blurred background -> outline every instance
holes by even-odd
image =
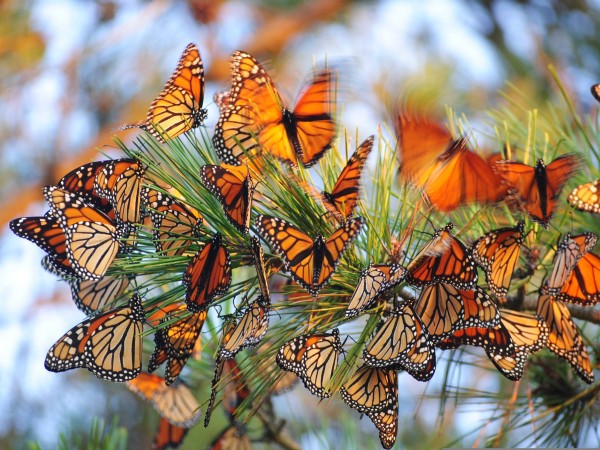
[[[207,82],[206,106],[210,112],[205,124],[210,134],[219,115],[211,95],[229,85],[229,54],[241,48],[265,63],[281,90],[291,101],[315,62],[339,61],[347,71],[341,124],[354,136],[358,127],[361,136],[390,130],[389,112],[407,89],[425,86],[441,112],[447,103],[477,124],[485,108],[494,107],[507,80],[527,94],[533,108],[553,92],[547,65],[553,64],[576,103],[583,111],[596,108],[588,87],[600,80],[600,1],[483,0],[386,1],[326,0],[182,1],[0,0],[0,291],[2,295],[0,322],[0,449],[23,448],[29,440],[38,441],[43,448],[55,448],[61,432],[68,437],[88,433],[93,416],[114,420],[129,431],[129,448],[148,448],[158,418],[149,405],[139,400],[123,386],[101,381],[85,370],[54,374],[43,369],[45,354],[58,337],[84,318],[72,303],[68,289],[40,267],[41,249],[9,233],[7,223],[16,216],[44,214],[41,186],[55,182],[70,169],[99,157],[99,152],[117,155],[111,136],[120,125],[143,119],[148,107],[170,75],[187,43],[195,42],[202,52]],[[437,376],[428,385],[401,377],[399,448],[438,448],[455,441],[457,446],[479,446],[496,425],[486,425],[495,403],[455,406],[447,403],[442,417]],[[315,414],[316,399],[298,388],[276,400],[275,407],[301,448],[379,448],[375,428],[336,401],[321,405]],[[469,375],[466,367],[457,383],[474,391],[512,393],[512,384],[487,371],[480,376]],[[225,425],[218,422],[207,431],[198,426],[191,431],[182,448],[203,448]],[[590,447],[600,445],[597,435],[588,437]],[[138,132],[118,133],[126,140]],[[357,430],[368,436],[355,441]]]

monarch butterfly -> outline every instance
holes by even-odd
[[[164,86],[163,90],[151,105],[145,121],[126,125],[120,129],[125,129],[138,127],[150,133],[161,142],[172,139],[200,125],[206,119],[207,111],[202,108],[204,96],[204,70],[199,50],[195,44],[189,43],[184,51],[174,72]]]
[[[514,268],[519,258],[521,247],[523,243],[524,221],[519,221],[515,227],[510,227],[502,228],[490,231],[474,241],[471,247],[474,261],[484,269],[488,286],[501,303],[505,302]]]
[[[225,294],[228,290],[231,282],[231,266],[229,254],[225,246],[221,243],[222,239],[220,234],[216,232],[211,241],[207,242],[201,250],[196,255],[187,267],[183,277],[183,283],[186,287],[186,304],[188,309],[193,312],[197,312],[206,309],[216,296]]]
[[[83,165],[71,171],[59,180],[57,187],[73,193],[79,194],[87,203],[94,205],[112,219],[115,220],[116,218],[112,205],[107,199],[100,196],[94,189],[96,176],[110,160],[106,161],[98,161]]]
[[[436,231],[432,239],[419,253],[407,267],[408,272],[406,278],[407,282],[416,286],[425,286],[440,282],[448,283],[460,289],[471,289],[477,281],[477,271],[471,255],[463,244],[450,233],[454,224],[448,223],[445,227]]]
[[[269,75],[252,56],[241,51],[232,53],[231,64],[232,88],[220,114],[213,138],[215,149],[219,158],[228,164],[240,165],[239,158],[258,147],[293,166],[300,160],[305,167],[311,166],[318,161],[331,146],[335,135],[335,92],[336,77],[335,72],[329,69],[318,71],[300,96],[293,111],[282,106],[282,100]]]
[[[26,239],[34,243],[43,250],[47,252],[47,256],[42,260],[42,265],[48,270],[59,275],[71,277],[75,277],[76,273],[72,266],[67,254],[66,245],[66,236],[57,219],[49,214],[43,217],[27,217],[12,219],[9,225],[12,232],[19,237]]]
[[[365,163],[372,149],[374,140],[374,136],[370,136],[363,142],[349,160],[340,175],[331,192],[322,192],[322,196],[325,205],[340,221],[345,220],[352,215],[356,207],[359,198],[360,182],[361,173]]]
[[[400,111],[395,114],[397,118],[396,129],[400,150],[398,154],[400,158],[400,175],[406,182],[414,184],[419,187],[423,187],[436,168],[458,148],[464,145],[464,139],[454,140],[446,127],[437,122],[426,117],[418,117],[413,113],[406,111]]]
[[[303,232],[282,219],[260,214],[256,219],[256,224],[259,233],[282,258],[284,262],[286,270],[290,271],[294,280],[307,289],[310,294],[316,297],[323,285],[327,283],[334,271],[348,245],[357,235],[360,231],[364,222],[360,216],[347,221],[326,240],[320,235],[313,239],[308,236]]]
[[[572,366],[579,377],[584,381],[590,384],[595,380],[589,355],[581,337],[568,309],[564,304],[548,295],[540,295],[537,307],[537,314],[548,324],[549,330],[549,335],[547,345],[549,350],[565,360]]]
[[[148,371],[152,372],[158,368],[162,363],[167,362],[165,373],[165,381],[167,385],[171,385],[178,377],[194,349],[201,332],[204,323],[206,319],[206,311],[194,313],[189,316],[173,322],[173,314],[169,314],[161,320],[161,324],[170,323],[156,331],[155,336],[155,349],[148,364]]]
[[[547,228],[563,186],[577,169],[580,163],[579,157],[574,154],[566,154],[557,158],[547,165],[539,158],[535,167],[511,161],[498,161],[496,166],[501,176],[521,203],[521,208],[535,221]]]
[[[102,277],[116,256],[120,246],[119,239],[122,235],[122,231],[102,212],[84,202],[82,198],[74,194],[53,186],[45,186],[44,195],[48,203],[55,209],[58,220],[66,238],[65,244],[67,256],[73,270],[78,277],[84,280],[97,280]]]
[[[388,368],[374,368],[363,363],[357,370],[344,384],[340,389],[340,393],[344,401],[352,408],[361,413],[370,412],[378,412],[392,405],[394,401],[397,401],[398,393],[398,378],[396,370]]]
[[[219,435],[215,439],[210,445],[210,450],[252,450],[252,444],[243,426],[236,423],[233,423]]]
[[[592,94],[597,101],[600,102],[600,83],[598,84],[594,84],[590,89]]]
[[[430,341],[434,344],[452,336],[458,330],[470,327],[493,327],[498,325],[500,320],[499,312],[490,297],[482,290],[478,288],[471,290],[460,290],[449,284],[443,283],[438,283],[424,288],[414,305],[414,311],[426,327]]]
[[[144,310],[139,296],[135,293],[129,301],[129,306],[114,309],[95,317],[85,320],[71,329],[52,346],[46,356],[45,365],[46,369],[53,372],[60,372],[76,368],[84,367],[100,378],[111,381],[123,382],[137,377],[141,370],[142,344],[142,335],[144,316]]]
[[[179,381],[168,387],[165,383],[165,379],[159,376],[143,372],[134,379],[127,382],[128,388],[146,400],[151,401],[153,405],[163,419],[164,418],[174,425],[189,428],[197,422],[201,414],[200,410],[200,406],[191,391],[183,382]]]
[[[494,327],[486,327],[478,326],[463,328],[455,331],[452,335],[437,343],[436,346],[442,349],[453,349],[463,345],[470,345],[479,347],[483,347],[486,352],[496,355],[507,356],[513,356],[515,353],[515,347],[512,341],[511,335],[501,322],[500,324]]]
[[[120,159],[106,162],[98,172],[95,179],[94,188],[95,192],[101,197],[107,199],[113,207],[117,221],[121,222],[128,226],[128,230],[134,224],[139,224],[141,216],[141,196],[142,182],[146,169],[140,162],[134,159]]]
[[[586,233],[572,237],[568,232],[563,240],[558,246],[553,263],[553,269],[548,279],[544,284],[542,290],[544,294],[553,295],[557,295],[564,285],[572,271],[583,256],[593,248],[597,240],[597,236],[592,233]]]
[[[329,398],[331,394],[327,387],[338,364],[338,359],[342,349],[338,329],[333,329],[331,333],[304,335],[299,336],[285,343],[280,349],[276,358],[278,365],[284,370],[295,373],[302,381],[305,386],[312,394],[322,398]]]
[[[153,241],[157,251],[162,252],[167,256],[177,256],[184,253],[190,239],[196,239],[199,235],[203,220],[196,211],[181,201],[171,196],[150,188],[143,188],[142,193],[142,201],[146,207],[150,209],[150,216],[153,227]]]
[[[393,447],[396,440],[398,429],[398,401],[397,396],[391,400],[389,406],[380,411],[370,412],[371,411],[364,412],[371,420],[378,430],[381,444],[385,449],[389,449]]]
[[[590,306],[600,302],[600,257],[592,253],[586,253],[575,266],[560,290],[556,297],[557,300],[566,302],[579,304],[583,306]]]
[[[596,214],[600,214],[600,197],[598,193],[600,186],[600,180],[594,180],[580,185],[572,191],[568,198],[568,201],[573,208],[579,210]]]
[[[264,262],[264,252],[258,238],[253,236],[251,240],[251,247],[252,251],[258,279],[260,289],[263,302],[270,303],[270,293],[267,274]]]
[[[163,450],[169,448],[176,448],[180,446],[190,428],[173,425],[167,419],[160,418],[159,422],[152,446],[152,450]]]
[[[78,309],[87,314],[104,309],[109,304],[122,296],[129,286],[130,282],[129,278],[117,276],[103,276],[100,280],[94,281],[88,281],[75,278],[69,280],[73,299]]]
[[[410,306],[406,305],[393,311],[381,326],[366,346],[363,352],[363,360],[372,367],[386,367],[394,365],[413,365],[407,357],[409,353],[414,351],[415,347],[421,352],[429,353],[428,360],[433,350],[429,343],[429,337],[426,328]],[[428,362],[424,360],[421,364]]]
[[[545,321],[536,315],[504,309],[500,309],[501,322],[503,326],[509,333],[515,348],[515,355],[505,356],[488,351],[487,354],[489,358],[499,371],[507,378],[514,381],[520,380],[522,378],[528,354],[536,352],[545,347],[547,343],[549,332],[548,326]]]
[[[368,268],[362,271],[357,285],[351,297],[345,313],[346,317],[353,317],[357,315],[372,304],[382,292],[402,282],[406,275],[406,268],[398,264],[371,264]]]
[[[229,165],[215,166],[217,165],[205,165],[200,168],[200,174],[201,180],[204,185],[220,202],[227,218],[241,233],[246,234],[250,226],[252,198],[255,187],[250,177],[250,172],[247,166],[238,167]]]
[[[233,357],[225,360],[218,356],[216,364],[216,368],[211,387],[211,394],[204,421],[204,426],[208,427],[216,398],[217,386],[222,378],[224,380],[223,387],[223,401],[225,410],[231,421],[234,419],[237,409],[241,404],[250,394],[249,385],[243,380],[241,370]]]
[[[494,167],[490,161],[499,159],[498,155],[491,155],[486,160],[469,149],[465,142],[461,140],[461,145],[456,145],[449,151],[444,160],[437,164],[424,185],[424,191],[428,199],[437,210],[446,212],[451,211],[462,205],[473,203],[495,203],[500,201],[506,196],[507,188],[502,182]]]

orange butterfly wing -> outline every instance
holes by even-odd
[[[575,209],[596,214],[600,214],[600,197],[599,193],[600,185],[600,180],[595,180],[581,185],[574,189],[568,197],[569,202]]]
[[[558,300],[588,306],[594,305],[600,302],[600,257],[592,253],[586,253],[579,261],[570,274],[560,290],[556,298]]]

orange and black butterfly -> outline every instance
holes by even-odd
[[[435,169],[457,149],[465,144],[463,139],[453,139],[447,128],[438,122],[425,117],[419,117],[414,113],[406,111],[400,111],[395,114],[397,119],[396,124],[396,132],[398,137],[400,164],[400,176],[405,182],[414,184],[419,187],[423,187]]]
[[[247,166],[213,165],[205,165],[200,168],[200,177],[203,184],[220,202],[227,218],[238,230],[244,234],[248,232],[250,224],[252,199],[255,187],[250,177],[250,172]]]
[[[581,163],[578,156],[574,154],[567,154],[557,158],[547,165],[539,158],[535,167],[511,161],[498,161],[496,166],[501,176],[509,187],[509,191],[515,194],[523,210],[535,221],[547,228],[563,186],[573,175]]]
[[[598,84],[596,84],[592,85],[590,89],[592,94],[597,101],[600,102],[600,83]]]
[[[42,259],[42,265],[48,270],[58,275],[72,277],[77,276],[75,270],[72,266],[67,254],[66,244],[67,238],[59,223],[58,219],[49,214],[42,217],[26,217],[14,219],[10,222],[9,226],[12,232],[19,237],[24,238],[34,243],[48,254]]]
[[[182,443],[189,430],[189,428],[174,425],[164,418],[160,418],[156,433],[153,441],[152,450],[164,450],[168,448],[178,448]]]
[[[334,372],[338,366],[338,361],[342,348],[338,330],[334,329],[331,333],[304,335],[299,336],[285,343],[280,349],[276,358],[278,365],[284,370],[295,373],[302,381],[305,386],[312,394],[324,398],[331,397],[331,391],[327,389]]]
[[[380,294],[386,290],[395,286],[403,281],[407,272],[406,268],[398,264],[371,264],[368,268],[362,271],[357,285],[351,297],[345,313],[346,317],[354,317],[373,304]]]
[[[549,333],[549,328],[545,321],[536,315],[504,309],[500,309],[501,322],[503,326],[509,333],[515,347],[515,351],[514,355],[506,355],[496,354],[492,351],[487,352],[488,357],[500,372],[507,378],[514,381],[520,380],[524,373],[524,368],[529,354],[536,352],[546,347]]]
[[[365,221],[360,217],[349,219],[326,240],[321,234],[313,239],[297,228],[282,219],[261,214],[256,219],[256,224],[259,233],[284,260],[286,270],[290,271],[294,280],[307,289],[311,295],[317,296],[320,290],[329,280],[348,245],[358,235]]]
[[[60,188],[70,192],[78,194],[88,203],[95,205],[112,219],[116,219],[112,205],[109,200],[99,195],[95,189],[95,182],[97,174],[101,171],[106,164],[111,162],[110,159],[105,161],[98,161],[86,164],[75,169],[62,177],[56,185]]]
[[[549,295],[558,295],[571,273],[583,256],[593,248],[597,241],[597,236],[592,233],[585,233],[572,237],[570,233],[567,233],[558,247],[553,260],[553,269],[549,277],[545,282],[542,288],[542,293]]]
[[[141,221],[142,183],[146,169],[140,162],[134,159],[121,159],[117,160],[107,161],[97,173],[94,184],[94,191],[101,197],[109,201],[113,208],[117,221],[126,225],[128,230]]]
[[[575,266],[565,281],[556,297],[557,300],[571,303],[575,303],[584,306],[591,306],[600,302],[600,256],[590,252],[584,255]]]
[[[434,344],[451,337],[459,330],[470,327],[494,327],[498,325],[500,320],[499,312],[491,298],[482,289],[464,290],[458,289],[451,284],[437,283],[432,285],[424,287],[413,308],[415,313],[423,323],[428,333],[430,342]]]
[[[190,43],[184,51],[174,72],[164,86],[163,90],[151,105],[145,121],[126,125],[121,129],[139,127],[150,133],[158,140],[162,142],[172,139],[200,125],[206,117],[207,112],[202,108],[204,96],[204,72],[203,65],[199,50],[195,44]]]
[[[165,362],[167,363],[165,374],[166,385],[171,385],[178,377],[190,356],[193,353],[204,323],[206,319],[206,311],[194,313],[186,317],[173,321],[176,317],[174,312],[168,314],[161,320],[161,324],[167,324],[155,332],[155,349],[148,364],[148,371],[152,372]],[[183,306],[178,311],[184,311]]]
[[[392,405],[398,396],[398,379],[397,370],[388,368],[376,368],[363,364],[356,371],[344,384],[340,389],[340,393],[344,401],[352,408],[361,413],[370,412],[378,412]]]
[[[594,382],[594,376],[590,358],[582,338],[575,324],[567,307],[561,302],[548,295],[540,295],[537,308],[537,314],[548,324],[549,330],[549,334],[547,345],[549,350],[565,360],[570,364],[581,379],[590,384]]]
[[[202,249],[198,252],[186,269],[183,276],[183,283],[186,288],[186,305],[190,311],[196,312],[205,310],[216,297],[224,294],[228,291],[231,281],[231,264],[229,254],[226,248],[222,243],[222,239],[220,234],[216,233],[211,241],[206,243]]]
[[[519,257],[524,238],[523,234],[524,230],[524,221],[519,221],[516,227],[510,227],[493,230],[485,234],[475,241],[471,246],[473,258],[478,265],[482,267],[486,275],[486,281],[491,291],[498,299],[501,303],[505,301],[514,269]]]
[[[189,243],[194,242],[199,235],[203,221],[202,217],[192,208],[180,200],[159,191],[149,188],[143,188],[142,193],[142,201],[146,210],[149,210],[151,220],[153,228],[153,242],[157,251],[162,252],[167,256],[177,256],[184,253]]]
[[[73,299],[78,309],[87,314],[102,310],[108,305],[119,299],[123,295],[130,285],[130,281],[128,277],[118,276],[105,276],[98,280],[82,280],[75,278],[69,280]]]
[[[84,321],[72,328],[51,347],[46,356],[45,365],[46,369],[53,372],[60,372],[76,368],[86,368],[100,378],[112,381],[123,382],[137,377],[141,370],[143,324],[145,316],[140,297],[134,293],[127,307],[117,308]]]
[[[513,356],[516,350],[509,331],[501,323],[494,327],[486,327],[478,326],[462,328],[453,332],[452,335],[437,343],[436,346],[442,349],[454,349],[462,345],[468,345],[482,347],[488,353],[504,356]]]
[[[319,70],[302,92],[293,110],[289,110],[284,106],[279,93],[269,75],[251,55],[241,51],[237,51],[232,54],[231,61],[232,88],[223,105],[213,138],[215,149],[220,159],[228,164],[239,165],[242,157],[259,149],[289,163],[295,167],[299,161],[307,168],[317,162],[331,146],[335,136],[335,105],[336,75],[332,69]]]
[[[600,185],[600,180],[596,180],[580,185],[572,191],[568,198],[568,201],[572,207],[578,210],[596,214],[600,214],[600,197],[599,193]]]
[[[434,355],[434,351],[430,344],[429,336],[424,325],[409,305],[404,306],[394,310],[381,325],[373,337],[367,344],[363,352],[363,360],[372,367],[386,367],[399,365],[403,367],[409,366],[413,368],[414,365],[408,355],[412,355],[415,351],[423,354],[424,358],[419,364],[419,368],[425,367]]]
[[[127,382],[129,389],[143,398],[151,402],[162,418],[167,420],[174,425],[189,428],[197,422],[201,415],[200,406],[190,389],[181,381],[174,383],[170,386],[166,386],[164,377],[143,372],[134,379]]]
[[[65,236],[65,249],[71,268],[80,279],[87,280],[98,280],[102,278],[116,256],[120,248],[119,240],[123,235],[124,231],[107,216],[95,207],[88,204],[79,196],[54,186],[46,186],[43,191],[48,203],[54,211]]]
[[[363,142],[347,162],[331,192],[323,192],[322,195],[326,208],[342,221],[345,220],[352,215],[357,205],[359,199],[360,179],[363,167],[372,149],[374,140],[374,136],[370,136]]]
[[[454,224],[448,223],[445,227],[436,231],[432,239],[419,253],[407,267],[408,272],[406,278],[407,282],[416,286],[425,286],[440,282],[451,284],[460,289],[469,289],[475,286],[477,279],[477,273],[476,266],[470,253],[463,244],[450,233]]]
[[[230,328],[224,328],[224,333],[221,345],[219,349],[219,356],[224,359],[231,359],[243,348],[256,346],[264,336],[267,330],[269,322],[269,314],[270,304],[268,299],[264,299],[261,294],[259,297],[240,313],[239,321],[235,322]]]
[[[264,252],[259,240],[257,237],[253,236],[251,240],[251,249],[253,254],[254,262],[256,268],[258,281],[261,294],[262,301],[266,303],[270,303],[270,295],[269,282],[266,270],[264,259]]]
[[[233,423],[219,435],[215,439],[209,446],[209,450],[252,450],[252,444],[243,426],[237,423]]]
[[[427,198],[437,210],[446,212],[454,210],[460,206],[472,203],[488,204],[500,202],[507,195],[507,187],[502,183],[493,163],[500,159],[500,155],[494,154],[485,159],[473,152],[463,140],[461,145],[454,146],[436,166],[423,186]]]

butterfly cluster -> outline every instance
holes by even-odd
[[[292,109],[286,106],[268,72],[251,55],[237,50],[231,57],[231,89],[214,97],[220,112],[211,143],[221,164],[203,159],[198,163],[195,196],[185,195],[158,178],[154,167],[160,165],[148,156],[93,162],[73,170],[43,192],[50,210],[42,217],[25,217],[11,221],[11,231],[44,249],[43,266],[69,281],[76,306],[90,316],[70,330],[48,351],[45,366],[53,372],[85,367],[101,379],[123,382],[154,405],[161,417],[154,445],[158,449],[179,445],[200,416],[200,406],[179,375],[198,351],[210,309],[234,296],[236,270],[250,266],[258,285],[257,295],[245,293],[242,306],[223,320],[204,423],[207,427],[219,396],[230,424],[214,441],[211,448],[251,448],[251,442],[239,417],[240,406],[250,398],[253,386],[235,357],[246,348],[272,356],[268,372],[280,375],[268,394],[278,395],[299,379],[311,394],[325,399],[335,394],[334,379],[345,351],[339,329],[319,319],[273,350],[261,344],[279,307],[271,297],[274,272],[284,272],[314,306],[330,293],[339,306],[335,323],[349,322],[360,316],[374,315],[380,323],[362,346],[361,360],[338,389],[345,403],[374,422],[384,449],[394,446],[398,430],[398,377],[402,370],[421,382],[431,379],[436,369],[436,349],[453,349],[463,345],[481,346],[494,366],[510,380],[521,380],[529,354],[546,348],[568,362],[586,383],[594,381],[587,348],[564,302],[590,306],[600,301],[600,258],[592,252],[596,235],[567,236],[558,244],[552,270],[541,288],[536,314],[509,309],[511,284],[525,240],[525,221],[487,232],[467,246],[454,235],[452,222],[439,229],[412,259],[393,253],[387,261],[372,261],[363,271],[343,261],[358,250],[356,243],[369,221],[359,215],[361,174],[375,143],[372,135],[357,146],[329,191],[320,191],[298,174],[323,159],[336,140],[336,71],[332,68],[316,69]],[[402,112],[398,120],[402,180],[422,189],[426,198],[436,209],[446,212],[471,203],[491,204],[503,201],[547,228],[563,186],[579,165],[578,156],[564,154],[547,165],[541,160],[533,167],[494,155],[484,159],[468,147],[465,138],[455,139],[439,124]],[[176,69],[151,107],[145,120],[122,128],[140,127],[170,150],[169,142],[204,123],[204,72],[198,47],[187,45]],[[269,206],[268,172],[275,167],[323,212],[309,232],[293,214]],[[155,261],[180,267],[169,301],[152,301],[152,276],[160,276],[161,266],[151,273],[122,269],[128,260],[144,252],[144,236],[149,236]],[[580,186],[569,201],[581,210],[597,212],[595,191]],[[146,372],[142,372],[142,336],[145,328],[154,332],[154,347]],[[356,285],[339,284],[339,267],[357,272]],[[203,213],[217,204],[219,216]],[[164,364],[164,377],[151,374]],[[485,283],[478,283],[480,269],[485,275]],[[407,288],[415,295],[402,295]]]

